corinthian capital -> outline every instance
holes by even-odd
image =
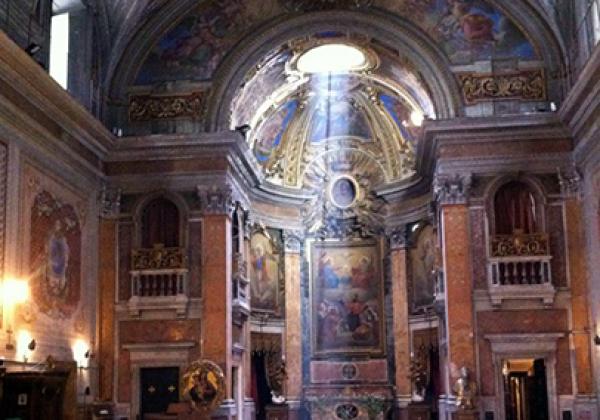
[[[121,197],[121,189],[115,188],[109,188],[104,184],[98,196],[99,212],[100,216],[104,218],[109,218],[118,216],[120,211]]]
[[[223,185],[209,187],[197,186],[197,193],[200,200],[202,211],[205,214],[214,214],[231,215],[234,209],[233,189],[227,184]]]
[[[408,245],[408,233],[405,225],[401,225],[390,229],[387,233],[390,243],[390,249],[392,250],[405,249]]]
[[[285,251],[287,253],[300,253],[304,237],[303,232],[296,230],[283,230],[283,239]]]
[[[469,194],[472,179],[470,174],[455,174],[451,175],[436,175],[433,184],[433,190],[434,198],[440,205],[449,204],[463,204],[467,202]]]
[[[582,192],[583,186],[583,179],[579,172],[575,166],[574,166],[563,172],[559,169],[557,173],[562,196],[566,198],[580,198]]]

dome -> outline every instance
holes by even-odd
[[[388,184],[408,179],[415,174],[415,150],[419,136],[419,128],[424,116],[434,117],[433,107],[426,88],[408,62],[386,51],[383,46],[360,38],[334,33],[323,33],[307,38],[293,40],[271,52],[247,76],[234,101],[232,109],[232,128],[244,125],[250,126],[247,139],[254,156],[263,169],[267,182],[279,186],[296,189],[308,188],[326,173],[332,176],[355,172],[368,177],[373,185]]]

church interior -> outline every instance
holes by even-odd
[[[600,420],[600,0],[0,0],[0,419],[237,420]]]

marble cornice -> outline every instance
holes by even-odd
[[[36,118],[27,111],[33,109],[48,119],[44,121],[36,121],[42,124],[47,123],[52,125],[49,130],[60,142],[65,135],[74,139],[90,153],[96,156],[100,160],[104,158],[107,151],[113,147],[115,140],[113,136],[103,125],[64,90],[24,51],[8,38],[4,32],[0,31],[0,80],[13,87],[20,97],[10,99],[17,108],[22,108],[24,113],[33,119]]]
[[[431,177],[439,164],[441,147],[446,146],[460,146],[465,148],[489,145],[496,147],[500,142],[515,144],[526,141],[537,141],[541,143],[556,140],[564,140],[571,141],[569,128],[564,125],[555,113],[539,113],[527,115],[513,115],[477,118],[469,117],[446,120],[433,120],[427,121],[424,127],[423,137],[417,150],[417,167],[420,174],[425,177]],[[509,156],[499,153],[495,155],[489,155],[484,158],[477,156],[470,158],[463,156],[457,157],[457,160],[462,160],[464,165],[477,167],[479,160],[500,159],[506,163],[520,158],[519,154],[513,154]],[[471,168],[463,166],[463,171]],[[446,156],[445,159],[453,159]]]

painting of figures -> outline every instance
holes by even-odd
[[[381,354],[383,350],[383,297],[379,250],[376,242],[361,241],[357,243],[331,242],[314,242],[311,251],[311,279],[313,331],[313,348],[316,356],[325,356],[331,354]]]
[[[251,235],[250,246],[250,270],[249,270],[251,289],[251,305],[253,311],[274,313],[274,315],[278,315],[280,311],[280,286],[282,265],[280,249],[276,237],[266,230],[260,230]]]
[[[517,57],[527,60],[535,59],[537,55],[533,46],[518,27],[501,11],[495,7],[481,0],[376,0],[377,5],[411,19],[438,42],[448,55],[451,61],[455,63],[463,63],[492,58]]]

